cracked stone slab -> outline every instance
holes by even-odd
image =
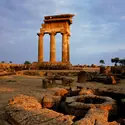
[[[64,115],[66,116],[60,116],[47,122],[45,122],[42,124],[40,125],[69,125],[73,124],[73,121],[72,121],[74,117],[69,115]]]
[[[31,110],[31,111],[23,109],[24,110],[19,109],[21,110],[15,110],[15,108],[13,112],[12,109],[11,110],[10,108],[11,112],[6,112],[8,116],[7,115],[7,119],[9,122],[10,123],[13,125],[18,125],[16,124],[21,125],[40,125],[45,122],[49,121],[53,119],[56,119],[58,117],[63,116],[63,114],[59,113],[56,112],[45,108],[46,109],[35,110]]]
[[[63,116],[63,114],[59,113],[56,112],[48,109],[42,109],[38,112],[40,112],[40,114],[32,115],[34,116],[30,117],[23,121],[22,122],[20,125],[42,125],[44,122],[51,121],[51,120],[61,116]]]

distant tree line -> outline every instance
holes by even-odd
[[[113,64],[114,62],[116,67],[118,63],[122,66],[125,66],[125,58],[123,59],[118,58],[120,57],[114,57],[116,58],[112,58],[111,61]]]
[[[5,63],[5,61],[1,61],[1,63]],[[9,63],[12,63],[12,61],[9,61]]]
[[[119,64],[121,66],[125,66],[125,58],[123,59],[118,58],[120,57],[114,57],[116,58],[111,58],[111,62],[116,64],[113,65],[117,66]],[[103,65],[104,63],[105,65],[105,61],[102,59],[98,62]],[[31,62],[27,60],[23,63],[26,64],[31,64]],[[1,63],[5,63],[5,61],[1,61]],[[12,61],[9,61],[9,63],[12,63]]]
[[[119,64],[121,66],[125,66],[125,58],[123,59],[118,58],[120,57],[114,57],[116,58],[111,58],[111,62],[116,64],[113,65],[117,66]],[[105,61],[103,59],[98,62],[103,65],[104,63],[105,65]]]
[[[24,64],[31,64],[31,62],[29,61],[25,61]],[[2,61],[0,62],[2,63],[6,63],[8,62]],[[9,61],[9,63],[12,63],[12,61]]]

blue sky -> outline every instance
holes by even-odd
[[[111,58],[116,57],[124,58],[125,48],[125,0],[78,0],[80,1],[72,0],[0,0],[0,61],[13,61],[13,63],[22,63],[26,60],[32,61],[37,61],[37,51],[38,41],[37,32],[39,32],[40,27],[43,22],[44,16],[49,15],[61,14],[70,13],[75,15],[73,19],[73,23],[71,26],[70,50],[71,56],[71,63],[76,64],[99,64],[99,59],[104,59],[107,66],[111,64]],[[50,48],[49,41],[49,35],[44,35],[44,60],[47,61],[49,60],[49,46]],[[61,35],[57,34],[56,39],[57,61],[61,60]]]

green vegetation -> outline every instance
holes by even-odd
[[[103,64],[101,65],[105,64],[104,60],[100,60],[100,64]]]
[[[125,66],[125,59],[121,59],[120,58],[119,63],[121,66]]]
[[[29,61],[25,61],[24,64],[31,64],[31,62]]]
[[[1,61],[1,63],[5,63],[5,61]]]
[[[119,57],[114,57],[116,58],[112,58],[111,61],[113,64],[114,62],[116,67],[118,63],[122,66],[125,66],[125,59],[119,59]]]
[[[119,61],[120,60],[119,57],[114,57],[116,58],[112,58],[111,61],[113,64],[114,62],[116,67],[117,65],[117,64]]]

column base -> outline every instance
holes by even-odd
[[[72,66],[72,64],[67,62],[40,62],[42,63],[38,63],[38,69],[41,70],[70,70]]]

